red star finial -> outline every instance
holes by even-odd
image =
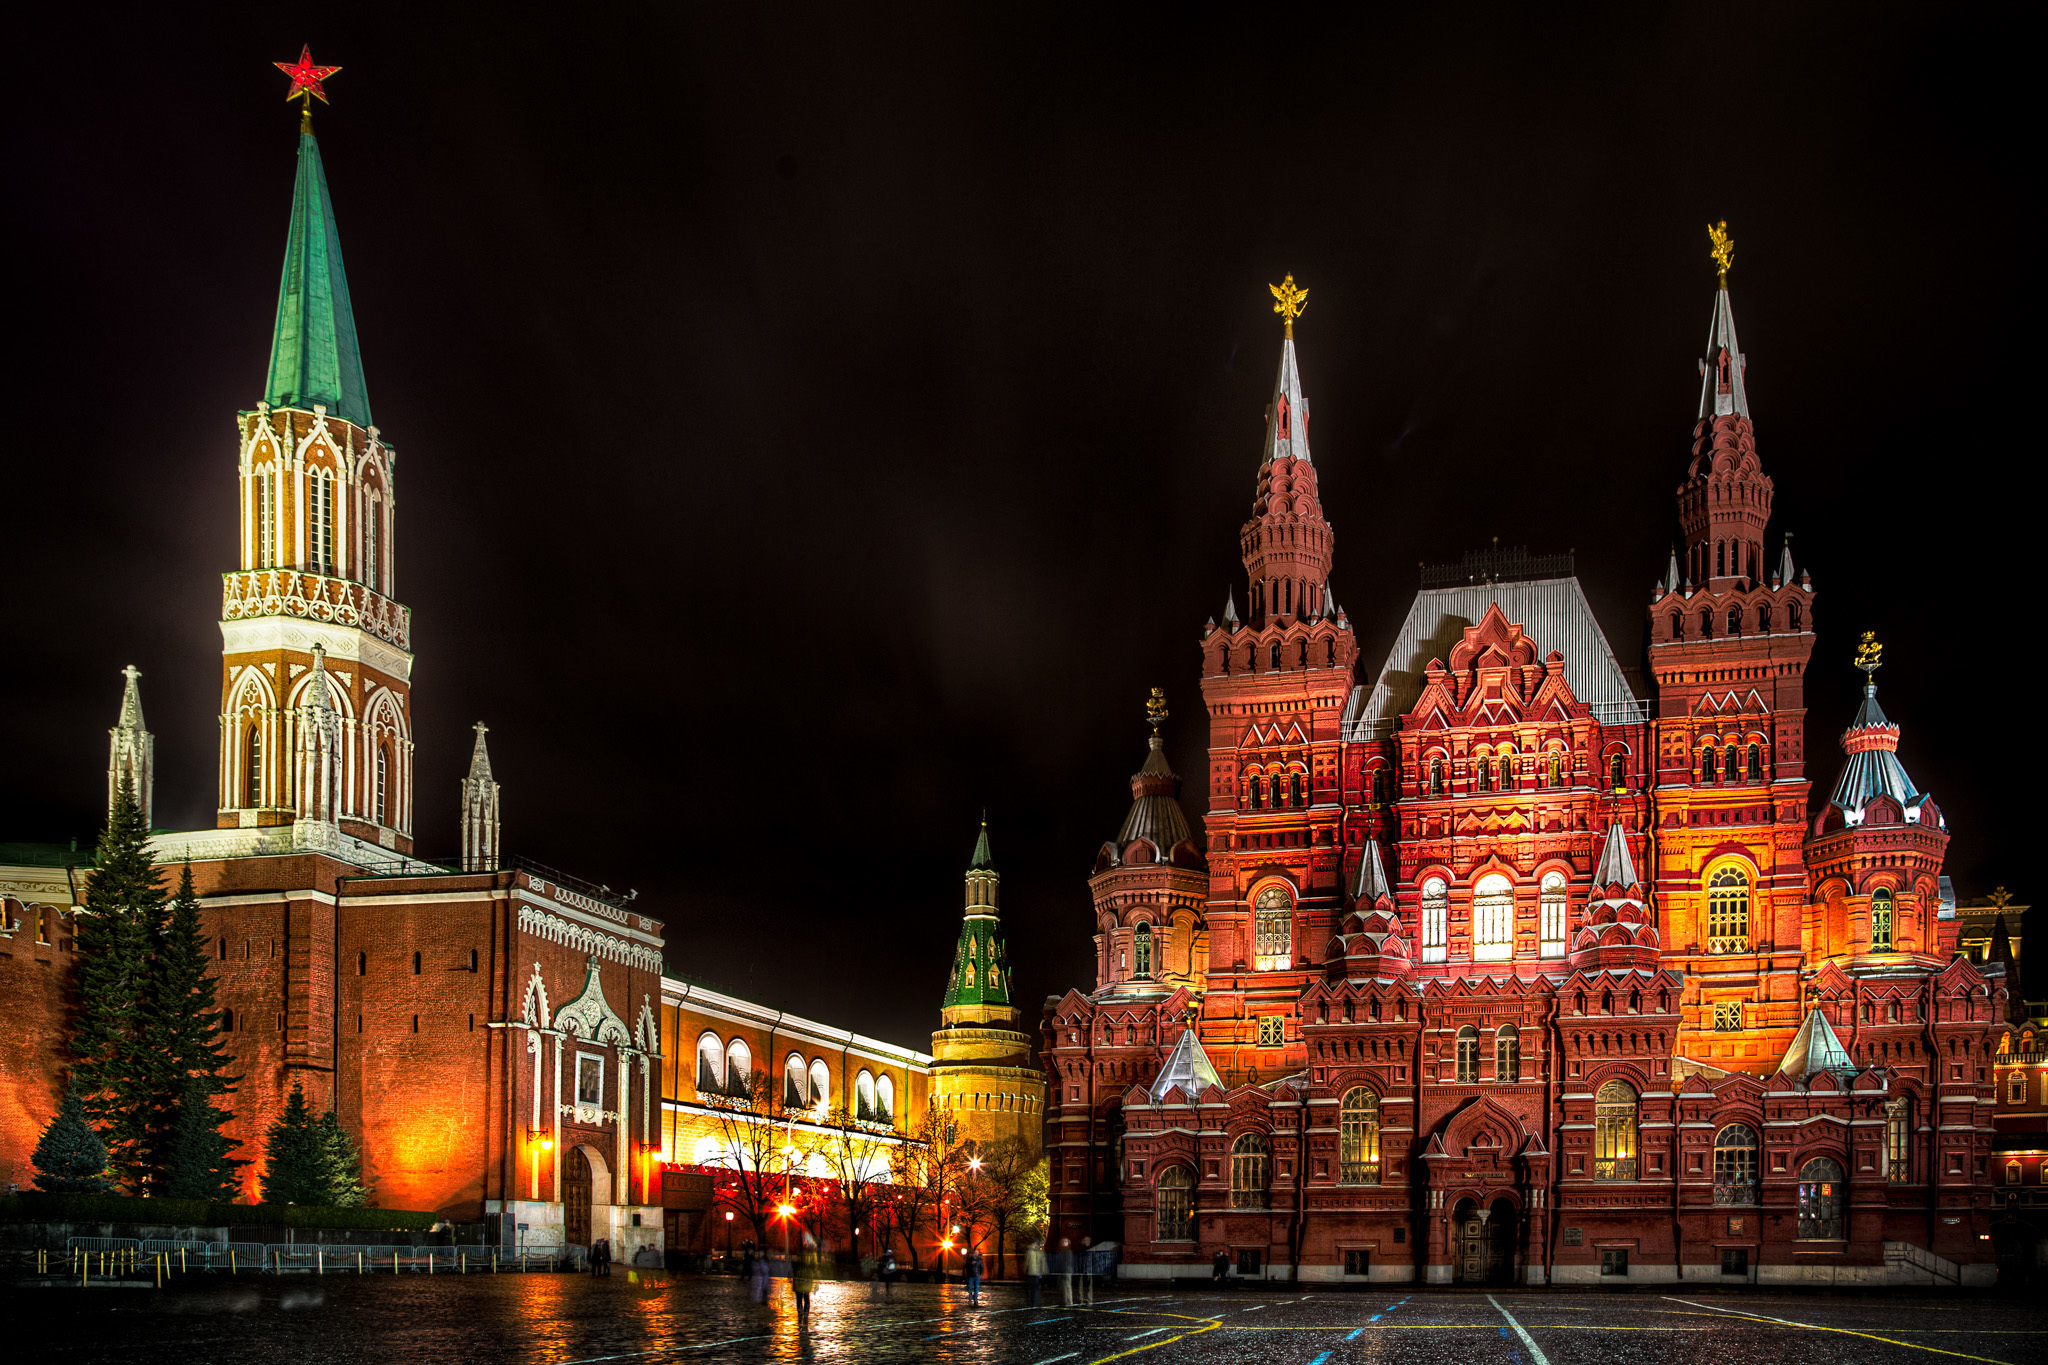
[[[292,80],[287,100],[306,99],[306,109],[310,110],[310,98],[319,98],[324,104],[327,100],[323,85],[324,80],[340,71],[339,66],[317,66],[311,61],[309,45],[304,45],[297,64],[273,63],[278,69],[285,72]]]

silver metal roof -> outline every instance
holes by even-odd
[[[1385,871],[1380,847],[1375,836],[1367,839],[1353,887],[1353,900],[1361,907],[1371,907],[1381,895],[1392,898],[1393,894]]]
[[[1170,861],[1176,848],[1193,837],[1184,811],[1175,797],[1160,792],[1140,795],[1135,798],[1117,837],[1116,847],[1119,854],[1135,840],[1142,838],[1152,845],[1160,862]],[[1148,755],[1139,772],[1140,777],[1176,779],[1164,755],[1160,738],[1156,733],[1151,737]]]
[[[1844,1080],[1852,1078],[1858,1070],[1822,1011],[1817,1007],[1810,1010],[1776,1071],[1804,1080],[1822,1071],[1832,1071]]]
[[[1520,625],[1541,656],[1555,649],[1562,653],[1569,685],[1580,700],[1593,704],[1596,717],[1607,722],[1647,719],[1647,706],[1632,690],[1575,576],[1522,582],[1471,584],[1419,591],[1374,685],[1355,688],[1345,712],[1345,738],[1360,741],[1388,732],[1396,720],[1413,706],[1421,691],[1430,659],[1447,660],[1467,627],[1476,625],[1495,602],[1510,621]]]
[[[1150,1097],[1154,1103],[1159,1102],[1169,1089],[1178,1087],[1186,1098],[1193,1100],[1206,1088],[1224,1088],[1219,1075],[1201,1045],[1192,1026],[1183,1032],[1150,1089]]]
[[[1830,800],[1833,805],[1842,810],[1851,823],[1858,822],[1869,802],[1882,793],[1898,801],[1908,823],[1918,823],[1920,807],[1927,795],[1917,790],[1892,747],[1876,747],[1848,754]],[[1874,682],[1865,684],[1864,698],[1844,738],[1860,730],[1886,728],[1896,731],[1897,727],[1889,722],[1876,700]]]
[[[1746,418],[1750,416],[1746,395],[1745,373],[1746,361],[1737,341],[1729,293],[1724,284],[1718,291],[1706,350],[1700,365],[1702,384],[1699,418],[1737,414]],[[1730,356],[1731,392],[1724,395],[1718,391],[1718,359],[1724,347]]]
[[[1637,884],[1638,880],[1625,833],[1618,822],[1611,824],[1593,881],[1595,886],[1628,886]]]

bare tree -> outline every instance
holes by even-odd
[[[917,1239],[920,1229],[929,1222],[935,1229],[943,1226],[943,1211],[951,1196],[958,1163],[948,1159],[958,1149],[951,1140],[954,1127],[935,1110],[929,1110],[921,1125],[893,1152],[891,1164],[894,1204],[914,1270],[921,1268]]]
[[[1028,1182],[1039,1161],[1028,1141],[1013,1137],[979,1145],[968,1155],[961,1188],[964,1202],[995,1233],[995,1261],[997,1277],[1002,1277],[1011,1229],[1020,1229],[1029,1222],[1025,1199]]]
[[[792,1140],[791,1124],[803,1111],[783,1109],[779,1088],[768,1074],[758,1070],[728,1093],[700,1093],[700,1098],[713,1112],[713,1129],[719,1145],[716,1164],[724,1168],[716,1182],[720,1199],[753,1224],[757,1249],[767,1250],[769,1225],[788,1195],[793,1165],[802,1159]]]
[[[806,1155],[816,1156],[837,1188],[838,1213],[843,1219],[848,1235],[847,1245],[858,1255],[862,1249],[862,1235],[867,1239],[866,1249],[878,1255],[882,1249],[876,1236],[874,1212],[878,1187],[885,1183],[891,1169],[886,1148],[871,1124],[859,1122],[843,1107],[833,1111],[820,1129],[813,1130],[799,1138]]]

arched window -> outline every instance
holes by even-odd
[[[1519,1031],[1511,1024],[1504,1024],[1497,1030],[1495,1053],[1495,1080],[1502,1082],[1519,1082]]]
[[[1277,885],[1265,888],[1256,897],[1254,927],[1257,968],[1263,970],[1284,968],[1290,965],[1293,897],[1286,887]]]
[[[308,541],[313,570],[323,573],[330,571],[334,563],[333,530],[334,481],[326,470],[313,471],[309,478],[310,506],[309,510]]]
[[[1305,799],[1304,786],[1304,775],[1298,772],[1291,775],[1290,780],[1291,804],[1297,807],[1308,805]]]
[[[1248,805],[1251,810],[1258,810],[1262,808],[1262,785],[1261,778],[1255,774],[1248,779]]]
[[[1141,978],[1149,978],[1152,974],[1152,957],[1153,951],[1152,930],[1149,923],[1140,923],[1134,931],[1134,975]]]
[[[1552,787],[1562,787],[1564,783],[1564,755],[1560,752],[1554,752],[1549,756],[1548,765],[1549,769],[1548,780],[1548,785]]]
[[[1712,874],[1707,883],[1709,951],[1713,953],[1745,953],[1749,948],[1750,880],[1745,868],[1727,864]]]
[[[703,1092],[714,1092],[722,1090],[723,1066],[723,1042],[715,1033],[707,1032],[700,1036],[697,1055],[698,1059],[696,1088]]]
[[[245,806],[254,808],[262,805],[262,743],[260,727],[253,724],[248,727],[245,738]]]
[[[804,1060],[800,1054],[792,1053],[786,1057],[782,1101],[784,1109],[797,1110],[806,1107],[808,1084],[807,1068]]]
[[[376,751],[374,779],[375,817],[378,824],[387,827],[391,825],[388,812],[389,745],[379,744]]]
[[[1885,1114],[1884,1175],[1888,1183],[1906,1183],[1910,1181],[1909,1101],[1902,1097],[1887,1104]]]
[[[875,1109],[876,1122],[885,1123],[893,1123],[893,1079],[885,1074],[876,1082]]]
[[[750,1049],[743,1040],[735,1038],[728,1044],[726,1056],[726,1094],[739,1098],[750,1098],[752,1094],[752,1065]]]
[[[872,1122],[874,1117],[874,1084],[872,1075],[865,1068],[857,1073],[855,1084],[855,1120],[861,1122]]]
[[[822,1112],[828,1110],[830,1102],[830,1073],[826,1063],[821,1059],[813,1059],[809,1072],[809,1085],[808,1108]]]
[[[1753,783],[1763,781],[1763,765],[1762,748],[1760,744],[1753,742],[1748,747],[1748,780]]]
[[[1704,784],[1712,783],[1716,780],[1717,768],[1715,749],[1711,746],[1707,746],[1702,749],[1700,772],[1700,781]]]
[[[1440,878],[1432,878],[1425,882],[1421,890],[1422,935],[1422,961],[1427,962],[1442,962],[1446,959],[1448,894],[1446,882]]]
[[[1377,767],[1372,770],[1371,777],[1371,800],[1374,805],[1383,805],[1386,800],[1386,773],[1384,768]]]
[[[1624,790],[1626,786],[1626,755],[1617,752],[1610,757],[1610,786],[1617,792]]]
[[[1472,953],[1475,961],[1507,960],[1513,956],[1513,915],[1514,901],[1512,883],[1503,875],[1496,873],[1481,878],[1474,888],[1472,919]]]
[[[379,588],[379,569],[380,559],[379,532],[381,517],[380,502],[372,498],[365,501],[364,540],[364,560],[362,580],[374,590]]]
[[[1788,628],[1793,632],[1799,632],[1802,628],[1801,623],[1802,619],[1801,608],[1797,603],[1788,604]]]
[[[1724,1127],[1716,1137],[1714,1151],[1714,1202],[1718,1205],[1744,1206],[1757,1204],[1758,1136],[1752,1128],[1740,1123]]]
[[[1841,1166],[1830,1158],[1818,1157],[1808,1161],[1800,1170],[1798,1188],[1798,1238],[1803,1239],[1839,1240],[1843,1238],[1843,1174]]]
[[[1715,544],[1715,572],[1718,577],[1726,574],[1726,543],[1718,540]]]
[[[1248,1133],[1235,1140],[1231,1156],[1231,1204],[1232,1208],[1261,1209],[1268,1205],[1268,1173],[1270,1161],[1270,1149],[1266,1137],[1256,1133]]]
[[[1702,639],[1712,639],[1713,616],[1711,608],[1702,608],[1700,615],[1700,635]]]
[[[1727,634],[1732,637],[1741,633],[1741,612],[1739,608],[1731,607],[1727,614]]]
[[[1685,638],[1683,613],[1674,610],[1670,617],[1670,631],[1672,640],[1681,640]]]
[[[1483,756],[1478,759],[1476,771],[1476,789],[1483,792],[1493,790],[1493,770],[1490,758]]]
[[[1892,891],[1881,888],[1873,893],[1871,900],[1871,947],[1873,951],[1889,951],[1893,949],[1894,931],[1894,905]]]
[[[1429,778],[1429,792],[1431,796],[1442,796],[1444,792],[1444,760],[1439,757],[1430,759]]]
[[[1281,644],[1276,641],[1270,646],[1270,668],[1277,670],[1282,667]]]
[[[1497,764],[1497,789],[1503,791],[1511,791],[1515,789],[1515,778],[1517,770],[1515,751],[1511,745],[1503,748],[1498,755]]]
[[[1540,886],[1540,954],[1545,957],[1562,957],[1566,952],[1567,901],[1566,880],[1562,872],[1550,871],[1543,876]]]
[[[1191,1172],[1180,1166],[1173,1166],[1161,1173],[1156,1184],[1156,1239],[1162,1241],[1188,1241],[1193,1239],[1192,1195],[1193,1179]]]
[[[1636,1179],[1637,1159],[1637,1093],[1624,1081],[1614,1080],[1604,1084],[1596,1094],[1595,1113],[1595,1179],[1631,1181]]]
[[[1772,610],[1769,603],[1758,605],[1758,627],[1760,632],[1768,634],[1772,628]]]
[[[1462,1083],[1477,1082],[1478,1032],[1475,1026],[1465,1025],[1459,1029],[1456,1039],[1456,1080]]]
[[[1354,1185],[1378,1185],[1381,1177],[1379,1099],[1373,1091],[1360,1087],[1348,1091],[1343,1098],[1340,1111],[1340,1183]]]
[[[269,465],[258,466],[256,473],[257,514],[256,565],[260,568],[270,568],[274,561],[275,523],[274,467]]]

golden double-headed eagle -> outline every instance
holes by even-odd
[[[1721,285],[1725,286],[1726,275],[1732,265],[1733,241],[1727,231],[1727,223],[1723,219],[1718,225],[1709,224],[1707,229],[1711,245],[1710,256],[1716,265]]]
[[[1881,651],[1883,647],[1876,639],[1874,632],[1867,631],[1862,634],[1854,659],[1854,666],[1864,671],[1869,675],[1881,666]]]
[[[1305,308],[1308,295],[1307,290],[1296,287],[1289,272],[1280,285],[1268,285],[1275,300],[1274,311],[1284,318],[1287,338],[1292,336],[1292,322]]]

